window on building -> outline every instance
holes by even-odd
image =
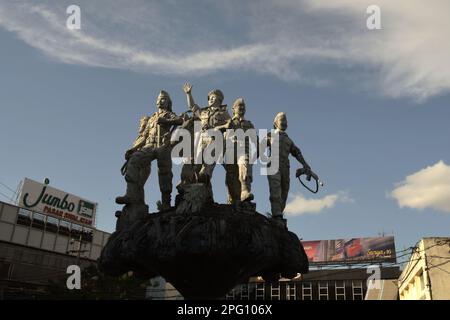
[[[336,300],[346,300],[345,289],[345,282],[343,281],[336,281],[335,284],[335,294]]]
[[[421,288],[424,292],[425,290],[425,285],[426,281],[425,277],[425,273],[422,272],[420,278],[421,276]]]
[[[425,299],[425,286],[424,277],[422,269],[415,275],[414,279],[415,283],[415,287],[418,299]]]
[[[271,300],[280,300],[280,286],[279,282],[275,283],[272,283],[271,286]]]
[[[408,287],[406,286],[403,291],[403,295],[402,293],[404,299],[407,299],[408,297]]]
[[[288,282],[286,286],[286,299],[289,300],[296,300],[296,283],[294,282]]]
[[[265,298],[265,284],[263,283],[256,283],[256,300],[264,300]]]
[[[240,299],[243,300],[249,300],[249,285],[247,284],[242,284],[240,287]]]
[[[17,220],[17,224],[28,226],[30,226],[32,221],[31,217],[32,213],[31,211],[21,208],[20,207],[18,214]]]
[[[57,233],[58,229],[58,226],[59,220],[53,217],[48,216],[47,218],[46,229],[44,229],[48,232]]]
[[[235,289],[232,289],[228,294],[227,292],[226,299],[227,300],[235,300]]]
[[[52,262],[51,255],[43,255],[42,265],[47,266],[51,266],[52,264]]]
[[[408,285],[408,290],[410,297],[410,299],[416,300],[417,298],[417,294],[416,289],[413,282],[413,279],[411,279],[411,281]]]
[[[7,262],[4,262],[0,261],[0,279],[9,279],[11,263]]]
[[[70,223],[66,221],[62,220],[60,220],[59,227],[59,231],[58,229],[59,234],[63,235],[70,236]]]
[[[45,224],[46,216],[42,214],[34,212],[32,218],[32,228],[34,228],[44,230],[45,228]]]
[[[35,264],[36,258],[36,254],[34,253],[26,251],[22,256],[21,262],[29,264]]]
[[[424,274],[423,275],[422,269],[417,275],[417,280],[418,286],[422,292],[425,290]]]
[[[82,239],[82,241],[87,242],[92,242],[93,238],[93,230],[89,228],[83,228]]]
[[[353,296],[353,300],[363,300],[363,292],[362,281],[352,281],[352,288]]]
[[[59,257],[55,257],[53,261],[53,266],[56,268],[60,268],[63,264],[64,259],[63,261],[63,259]]]
[[[24,252],[23,250],[17,249],[18,250],[14,250],[13,259],[13,261],[20,261],[22,260],[22,256]]]
[[[249,300],[255,300],[256,298],[256,283],[252,282],[249,282],[248,285],[249,296]]]
[[[319,300],[329,300],[328,282],[326,282],[320,281],[318,285],[319,293]]]
[[[43,261],[43,255],[41,254],[36,254],[34,257],[33,263],[37,265],[42,265]]]
[[[83,234],[83,227],[77,224],[72,224],[71,230],[70,234],[73,240],[79,241]]]
[[[312,284],[309,282],[305,282],[307,283],[302,283],[302,300],[312,300]]]

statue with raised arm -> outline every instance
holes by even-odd
[[[276,282],[283,278],[293,279],[299,274],[307,274],[309,267],[308,257],[297,235],[287,229],[286,220],[282,217],[289,189],[289,156],[293,155],[303,166],[297,172],[297,176],[305,175],[308,182],[313,176],[317,183],[319,179],[311,170],[298,148],[286,133],[287,119],[284,113],[277,114],[274,121],[274,129],[260,144],[252,122],[246,119],[246,104],[243,98],[236,99],[233,104],[233,118],[229,115],[223,102],[223,93],[217,89],[208,93],[208,107],[201,108],[196,105],[191,94],[192,85],[185,84],[183,88],[193,117],[188,117],[186,112],[178,116],[172,112],[170,96],[162,90],[157,99],[157,113],[141,119],[139,133],[131,148],[125,153],[126,163],[122,168],[127,184],[126,195],[116,198],[116,202],[125,206],[117,213],[116,230],[109,238],[102,250],[98,263],[100,271],[110,276],[118,277],[130,271],[139,279],[148,279],[159,276],[171,283],[185,299],[218,299],[222,298],[237,285],[257,276],[269,283]],[[268,173],[272,218],[256,211],[256,204],[252,200],[252,165],[254,158],[259,155],[264,163],[268,162]],[[144,185],[150,174],[150,167],[153,160],[157,160],[162,201],[161,210],[150,215],[144,197]],[[226,181],[229,195],[228,204],[214,203],[212,193],[211,180],[214,168],[222,155],[225,159]],[[172,173],[172,158],[182,159],[181,180],[177,187],[178,193],[175,199],[175,205],[171,207]],[[227,149],[223,154],[217,142],[224,143]],[[270,156],[265,157],[268,144]],[[199,154],[203,157],[203,161],[198,161]]]
[[[184,83],[183,89],[186,94],[188,105],[196,119],[200,120],[202,125],[201,132],[200,151],[203,152],[212,142],[213,137],[209,136],[207,132],[210,129],[214,129],[227,123],[227,121],[231,118],[227,110],[227,105],[222,105],[224,98],[224,96],[221,90],[215,89],[208,93],[208,106],[201,108],[194,101],[192,94],[192,85],[188,83]],[[224,165],[226,172],[226,184],[228,192],[228,203],[234,203],[237,199],[233,196],[233,192],[236,188],[236,177],[237,175],[236,168],[231,165],[225,164]],[[212,191],[211,180],[216,163],[207,164],[203,162],[198,174],[198,181],[206,184],[210,194],[212,195]]]
[[[151,172],[151,161],[157,160],[160,190],[162,195],[161,200],[161,209],[165,210],[171,207],[172,177],[173,179],[170,138],[172,126],[181,125],[183,120],[176,115],[172,110],[172,102],[168,93],[162,90],[156,100],[157,111],[151,117],[143,117],[141,120],[139,134],[132,147],[126,151],[125,156],[127,163],[123,168],[123,172],[127,185],[126,194],[116,198],[116,203],[126,205],[130,204],[145,205],[145,197],[144,186]]]
[[[302,165],[305,172],[312,173],[311,169],[302,154],[300,149],[293,142],[286,132],[288,126],[286,114],[283,112],[279,112],[274,119],[274,126],[275,132],[278,136],[278,143],[274,145],[272,136],[268,137],[269,150],[275,146],[279,148],[278,152],[279,158],[279,169],[274,175],[268,175],[271,209],[272,217],[276,219],[283,219],[283,212],[285,208],[290,186],[290,168],[289,155],[294,156]]]

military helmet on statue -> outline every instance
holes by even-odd
[[[224,99],[224,95],[222,91],[218,89],[213,89],[215,90],[211,90],[208,94],[207,98],[209,101],[209,99],[212,94],[216,95],[216,96],[220,102],[221,105]]]
[[[169,94],[166,91],[162,90],[161,90],[158,96],[158,98],[163,97],[167,99],[168,101],[168,110],[172,111],[172,101]]]
[[[277,122],[278,120],[284,118],[286,122],[287,121],[287,117],[285,112],[279,112],[275,117],[273,123],[274,128],[277,129],[278,127]]]

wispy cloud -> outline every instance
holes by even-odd
[[[315,199],[308,199],[301,195],[296,195],[290,200],[285,209],[285,213],[292,216],[306,214],[308,213],[315,214],[319,213],[326,209],[332,208],[339,202],[354,202],[354,200],[349,196],[348,192],[341,191],[340,193],[324,196],[326,197]]]
[[[0,25],[14,33],[25,42],[60,62],[100,67],[125,69],[141,72],[192,76],[215,72],[243,70],[274,75],[282,79],[304,81],[320,85],[343,79],[352,84],[356,83],[365,90],[378,91],[385,95],[396,97],[408,96],[420,101],[450,90],[450,43],[447,38],[450,31],[450,2],[443,0],[424,1],[418,0],[376,1],[382,10],[382,30],[370,31],[366,29],[366,7],[373,2],[364,0],[344,1],[317,1],[307,0],[275,2],[266,0],[245,2],[233,0],[222,2],[198,1],[195,5],[188,1],[147,1],[141,0],[93,1],[81,0],[77,2],[82,10],[82,30],[72,31],[65,28],[67,1],[48,0],[44,1],[0,0]]]
[[[397,184],[396,188],[390,194],[393,198],[397,200],[398,204],[401,208],[405,207],[422,210],[428,208],[450,213],[450,166],[445,164],[443,161],[438,161],[435,165],[427,167],[417,172],[407,176],[405,180]]]
[[[450,2],[445,0],[433,0],[426,2],[419,0],[399,0],[395,1],[385,0],[372,1],[368,0],[344,0],[316,1],[308,0],[309,5],[316,10],[323,11],[348,14],[352,16],[362,18],[361,14],[368,5],[375,4],[381,8],[382,24],[382,30],[372,31],[353,29],[348,30],[348,33],[340,37],[348,39],[349,51],[350,56],[369,67],[374,67],[378,85],[385,94],[393,97],[410,96],[422,101],[430,97],[450,90],[450,59],[446,58],[450,55],[450,43],[447,36],[450,31]]]

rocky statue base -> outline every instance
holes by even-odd
[[[297,236],[287,230],[284,223],[257,213],[252,205],[234,207],[230,205],[216,204],[209,204],[194,208],[194,212],[187,212],[188,206],[184,205],[178,211],[175,207],[163,212],[141,215],[131,223],[122,223],[120,228],[112,234],[100,257],[99,266],[104,273],[115,276],[131,271],[143,278],[149,278],[159,275],[166,279],[187,299],[216,299],[224,297],[232,288],[241,283],[246,283],[251,276],[262,276],[265,281],[275,281],[282,277],[291,279],[299,273],[308,273],[308,258]]]

